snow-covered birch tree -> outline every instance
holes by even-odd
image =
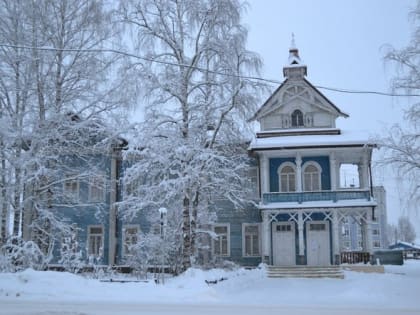
[[[406,125],[398,124],[390,128],[389,132],[380,142],[381,147],[385,149],[384,163],[391,164],[397,168],[403,178],[409,181],[411,186],[411,196],[409,196],[410,202],[416,205],[420,205],[420,104],[415,99],[413,105],[405,112],[405,119]],[[409,45],[402,49],[389,48],[385,58],[387,62],[395,64],[397,69],[397,73],[392,82],[393,89],[415,94],[419,94],[420,88],[420,1],[417,1],[417,7],[411,12],[414,27]]]
[[[243,4],[235,0],[121,0],[120,15],[122,20],[132,32],[137,51],[148,59],[142,63],[133,65],[132,69],[142,90],[145,104],[144,121],[132,136],[135,140],[126,155],[132,166],[126,171],[125,184],[128,190],[123,207],[125,215],[136,215],[138,211],[155,211],[162,206],[174,209],[182,209],[182,241],[183,271],[191,266],[192,258],[196,252],[196,238],[199,223],[206,224],[209,207],[219,198],[227,199],[237,206],[250,199],[244,174],[248,160],[246,149],[246,127],[244,122],[255,111],[257,96],[263,86],[241,76],[258,72],[261,62],[256,54],[245,49],[247,31],[240,23]]]
[[[67,198],[63,193],[64,174],[72,174],[75,179],[87,182],[98,170],[96,156],[109,153],[111,144],[118,134],[117,128],[111,128],[109,124],[119,108],[127,103],[128,95],[119,92],[125,86],[125,76],[116,76],[119,56],[101,54],[93,50],[102,48],[116,39],[118,29],[112,23],[112,12],[102,1],[90,0],[55,1],[45,0],[41,1],[1,1],[0,16],[1,51],[0,62],[0,102],[2,110],[1,145],[10,144],[2,154],[2,197],[9,186],[20,190],[12,195],[21,202],[18,209],[7,197],[2,199],[2,210],[13,211],[15,219],[13,236],[19,236],[24,216],[30,224],[32,237],[49,250],[56,231],[70,231],[70,227],[52,210]],[[16,150],[23,157],[17,158],[12,149]],[[20,123],[19,128],[14,128],[14,119]],[[17,105],[26,107],[16,111]],[[18,112],[21,116],[14,118]]]

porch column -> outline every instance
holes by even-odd
[[[269,226],[270,224],[269,213],[263,212],[262,213],[261,236],[262,250],[261,254],[262,258],[262,263],[269,263],[270,251],[270,238],[271,240],[270,234],[270,230]]]
[[[330,178],[331,186],[331,190],[333,191],[337,190],[337,181],[338,183],[337,176],[337,170],[335,153],[333,151],[330,156],[330,161],[331,179]]]
[[[301,155],[298,153],[296,156],[295,160],[296,166],[296,191],[298,192],[302,192],[303,188],[302,187],[302,171],[301,166],[302,162]]]
[[[303,258],[305,251],[304,236],[303,231],[304,233],[304,224],[303,215],[302,211],[299,211],[298,214],[298,231],[299,249],[299,256],[301,256],[303,260]]]
[[[332,231],[333,251],[333,263],[337,265],[341,263],[340,258],[340,232],[339,228],[340,222],[339,222],[337,210],[333,210],[332,217]]]
[[[269,188],[269,161],[267,157],[262,155],[260,160],[261,162],[261,183],[262,193],[267,193],[270,191]]]
[[[360,188],[364,189],[368,189],[369,188],[368,163],[367,157],[368,156],[364,155],[361,164],[358,164],[359,182],[359,184]]]
[[[372,222],[370,212],[369,210],[366,210],[366,220],[364,223],[363,229],[364,237],[364,250],[372,254],[373,253],[372,246]]]

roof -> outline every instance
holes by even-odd
[[[350,116],[347,113],[343,112],[332,102],[322,93],[311,83],[306,79],[304,78],[301,80],[308,85],[312,90],[330,106],[338,113],[338,115],[346,118]],[[264,110],[267,107],[271,105],[271,101],[274,96],[285,86],[287,85],[287,83],[292,80],[290,80],[286,78],[281,84],[267,99],[263,104],[257,111],[248,121],[252,121],[260,117],[260,115]],[[281,106],[282,104],[281,103],[277,106]]]
[[[396,243],[389,246],[390,249],[401,250],[420,250],[420,245],[417,245],[413,243],[405,242],[401,241],[396,242]]]
[[[342,130],[340,134],[318,135],[299,135],[281,136],[261,138],[254,138],[248,149],[254,151],[262,150],[279,149],[305,148],[312,147],[316,148],[323,147],[346,147],[353,146],[364,147],[362,146],[371,147],[376,147],[376,145],[369,137],[366,133],[358,131],[344,131]]]

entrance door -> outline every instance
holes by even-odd
[[[296,264],[296,254],[295,231],[295,226],[294,222],[273,222],[272,225],[273,254],[273,264],[279,266],[290,266]]]
[[[307,245],[307,265],[318,266],[325,266],[330,265],[330,250],[329,223],[326,221],[306,221]]]

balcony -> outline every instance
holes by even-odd
[[[296,202],[298,203],[316,201],[331,201],[335,202],[345,200],[370,200],[370,190],[341,190],[339,191],[328,191],[294,192],[286,193],[288,192],[279,192],[263,193],[263,204],[275,203],[290,202]]]

